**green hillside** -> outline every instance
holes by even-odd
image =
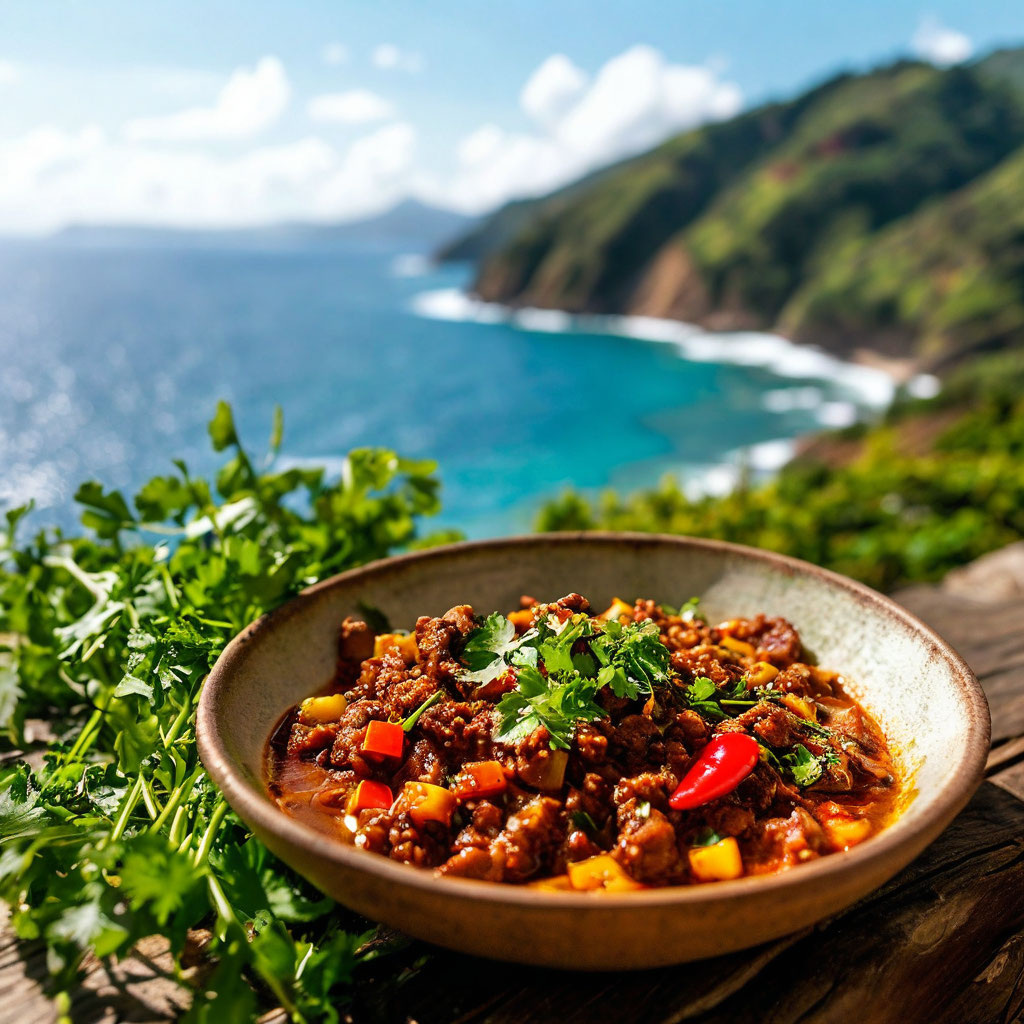
[[[1022,288],[1017,238],[1024,204],[1024,97],[1020,85],[1024,51],[1003,51],[974,66],[943,71],[917,62],[902,62],[862,75],[843,75],[787,103],[773,104],[689,133],[540,200],[507,206],[447,253],[480,260],[475,289],[484,299],[586,312],[624,312],[673,317],[714,327],[773,327],[842,352],[871,345],[893,355],[929,358],[1019,335]]]

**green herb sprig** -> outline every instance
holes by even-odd
[[[36,770],[10,759],[0,770],[0,897],[11,906],[11,923],[21,938],[42,940],[65,1008],[85,953],[122,957],[143,937],[163,934],[179,957],[190,928],[203,926],[214,932],[209,951],[214,968],[193,993],[190,1021],[243,1020],[278,1004],[296,1021],[338,1021],[352,973],[368,956],[367,935],[338,929],[336,907],[276,861],[232,814],[203,771],[195,748],[194,710],[202,682],[226,641],[246,624],[319,578],[414,543],[420,518],[439,510],[434,464],[408,461],[385,449],[351,451],[336,482],[314,468],[272,469],[282,436],[281,414],[275,416],[267,460],[258,463],[241,444],[230,407],[221,402],[208,428],[214,449],[228,456],[213,482],[196,476],[180,461],[171,475],[153,478],[130,500],[93,482],[77,490],[87,536],[42,532],[22,541],[18,535],[28,508],[7,511],[0,535],[0,736],[7,752],[27,749],[26,719],[45,719],[57,732]]]

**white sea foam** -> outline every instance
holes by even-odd
[[[680,473],[684,494],[693,501],[705,496],[720,497],[734,490],[744,473],[760,479],[774,474],[792,459],[796,450],[796,441],[786,438],[779,438],[732,450],[726,453],[720,463],[697,469],[690,468]]]
[[[824,379],[840,384],[855,395],[859,404],[872,408],[883,408],[891,402],[896,388],[892,379],[884,370],[845,362],[812,346],[795,344],[780,336],[764,332],[708,332],[693,325],[667,319],[639,316],[596,315],[576,316],[559,311],[532,309],[514,310],[499,304],[482,302],[453,287],[421,293],[412,299],[412,308],[418,315],[435,319],[484,323],[509,323],[523,330],[554,332],[576,331],[606,334],[674,345],[684,358],[694,362],[714,362],[765,368],[780,376],[798,379]]]
[[[796,411],[807,411],[815,409],[825,401],[823,389],[812,386],[804,386],[772,390],[764,393],[761,399],[762,406],[770,412],[781,413]]]
[[[831,429],[840,429],[852,425],[858,418],[858,409],[853,403],[844,401],[830,401],[822,404],[816,411],[816,416],[819,422],[824,426]]]
[[[780,469],[792,459],[796,449],[796,443],[791,439],[784,439],[780,438],[758,443],[740,451],[740,455],[754,472],[772,473]]]
[[[431,269],[433,265],[431,260],[423,254],[409,253],[396,256],[392,263],[390,269],[393,277],[418,277],[426,275]]]

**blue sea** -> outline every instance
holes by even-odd
[[[204,427],[220,397],[230,401],[249,447],[264,450],[275,403],[285,412],[284,461],[325,462],[335,473],[345,452],[353,446],[385,445],[408,456],[436,458],[443,481],[444,515],[435,523],[477,537],[527,531],[542,501],[572,486],[593,494],[606,487],[639,488],[674,473],[694,492],[727,489],[741,464],[766,473],[785,461],[797,436],[825,425],[841,425],[886,403],[890,381],[877,371],[848,367],[765,334],[709,335],[678,324],[632,318],[576,319],[542,310],[511,312],[465,298],[468,267],[432,267],[405,247],[370,245],[245,248],[234,246],[80,246],[53,242],[8,243],[0,248],[0,508],[35,499],[37,522],[69,525],[77,516],[71,499],[77,484],[88,477],[129,491],[182,456],[197,471],[216,466]]]

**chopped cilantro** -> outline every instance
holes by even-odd
[[[469,634],[463,650],[462,661],[468,670],[464,678],[483,684],[497,678],[505,672],[507,665],[505,657],[517,647],[515,627],[511,622],[499,613],[490,614],[482,625]]]
[[[717,686],[710,678],[701,676],[696,678],[685,690],[686,699],[691,708],[712,721],[721,721],[729,717],[719,705],[719,692]]]
[[[505,694],[497,705],[499,721],[494,737],[504,742],[513,743],[527,737],[542,725],[547,729],[551,748],[569,749],[576,723],[592,721],[605,717],[606,711],[594,700],[598,687],[597,680],[587,679],[574,672],[561,681],[556,681],[556,677],[546,677],[530,665],[517,668],[518,688]]]
[[[704,826],[693,838],[691,845],[697,847],[705,847],[714,845],[726,838],[709,826]]]
[[[636,813],[636,817],[642,819],[646,819],[650,817],[651,809],[651,805],[649,801],[643,800],[638,802]]]
[[[602,685],[609,685],[616,696],[634,699],[641,694],[650,695],[656,686],[664,685],[669,679],[670,655],[668,649],[661,641],[657,626],[651,621],[622,625],[615,621],[605,622],[603,634],[591,641],[590,649],[603,667],[599,679],[603,678]]]
[[[592,836],[598,832],[598,826],[590,814],[585,811],[575,811],[569,816],[574,827]]]
[[[782,756],[781,761],[789,773],[795,784],[801,787],[808,787],[820,779],[824,771],[824,758],[815,757],[803,744],[798,744],[793,747],[791,753]]]
[[[700,597],[692,597],[682,605],[679,610],[680,617],[685,621],[692,621],[703,617],[698,614],[698,609],[700,601]]]

